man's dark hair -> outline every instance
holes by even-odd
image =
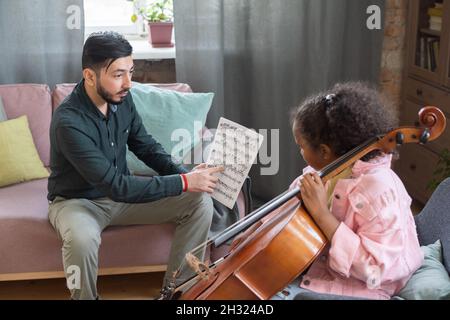
[[[291,116],[291,121],[299,132],[313,148],[318,148],[320,144],[327,144],[337,156],[341,156],[369,139],[381,134],[387,133],[398,125],[398,120],[393,107],[379,91],[364,83],[358,82],[337,84],[329,91],[308,98],[298,107],[294,110]],[[366,162],[382,153],[376,149],[361,159]]]
[[[104,32],[98,32],[90,34],[84,44],[82,58],[82,69],[90,68],[96,71],[96,73],[103,67],[109,68],[109,67],[116,59],[129,56],[132,54],[132,48],[129,42],[119,33],[110,31],[106,31]]]

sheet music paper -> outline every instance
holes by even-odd
[[[206,163],[208,167],[219,166],[223,166],[225,170],[217,175],[219,179],[215,190],[211,197],[224,204],[228,208],[232,209],[237,199],[238,195],[255,159],[263,141],[263,136],[256,132],[236,123],[222,117],[220,119],[208,159]]]

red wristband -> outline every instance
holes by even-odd
[[[186,192],[188,189],[188,182],[186,177],[185,174],[181,174],[181,176],[183,180],[184,184],[184,188],[183,188],[182,192]]]

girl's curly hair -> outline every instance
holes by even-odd
[[[293,110],[291,117],[291,121],[297,131],[306,139],[312,148],[318,148],[321,143],[329,146],[337,156],[341,156],[370,139],[380,134],[384,134],[390,131],[398,125],[398,120],[393,108],[377,90],[361,82],[337,83],[330,91],[308,98],[298,107]],[[381,154],[381,151],[375,150],[363,157],[362,161],[367,161]]]

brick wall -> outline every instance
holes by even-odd
[[[135,60],[135,71],[133,75],[133,81],[145,83],[171,83],[176,82],[175,59],[165,59],[163,60]]]
[[[393,103],[395,107],[399,110],[401,99],[403,72],[406,60],[406,41],[405,41],[408,0],[386,0],[385,25],[385,29],[383,45],[381,72],[380,76],[381,88],[384,93]]]

